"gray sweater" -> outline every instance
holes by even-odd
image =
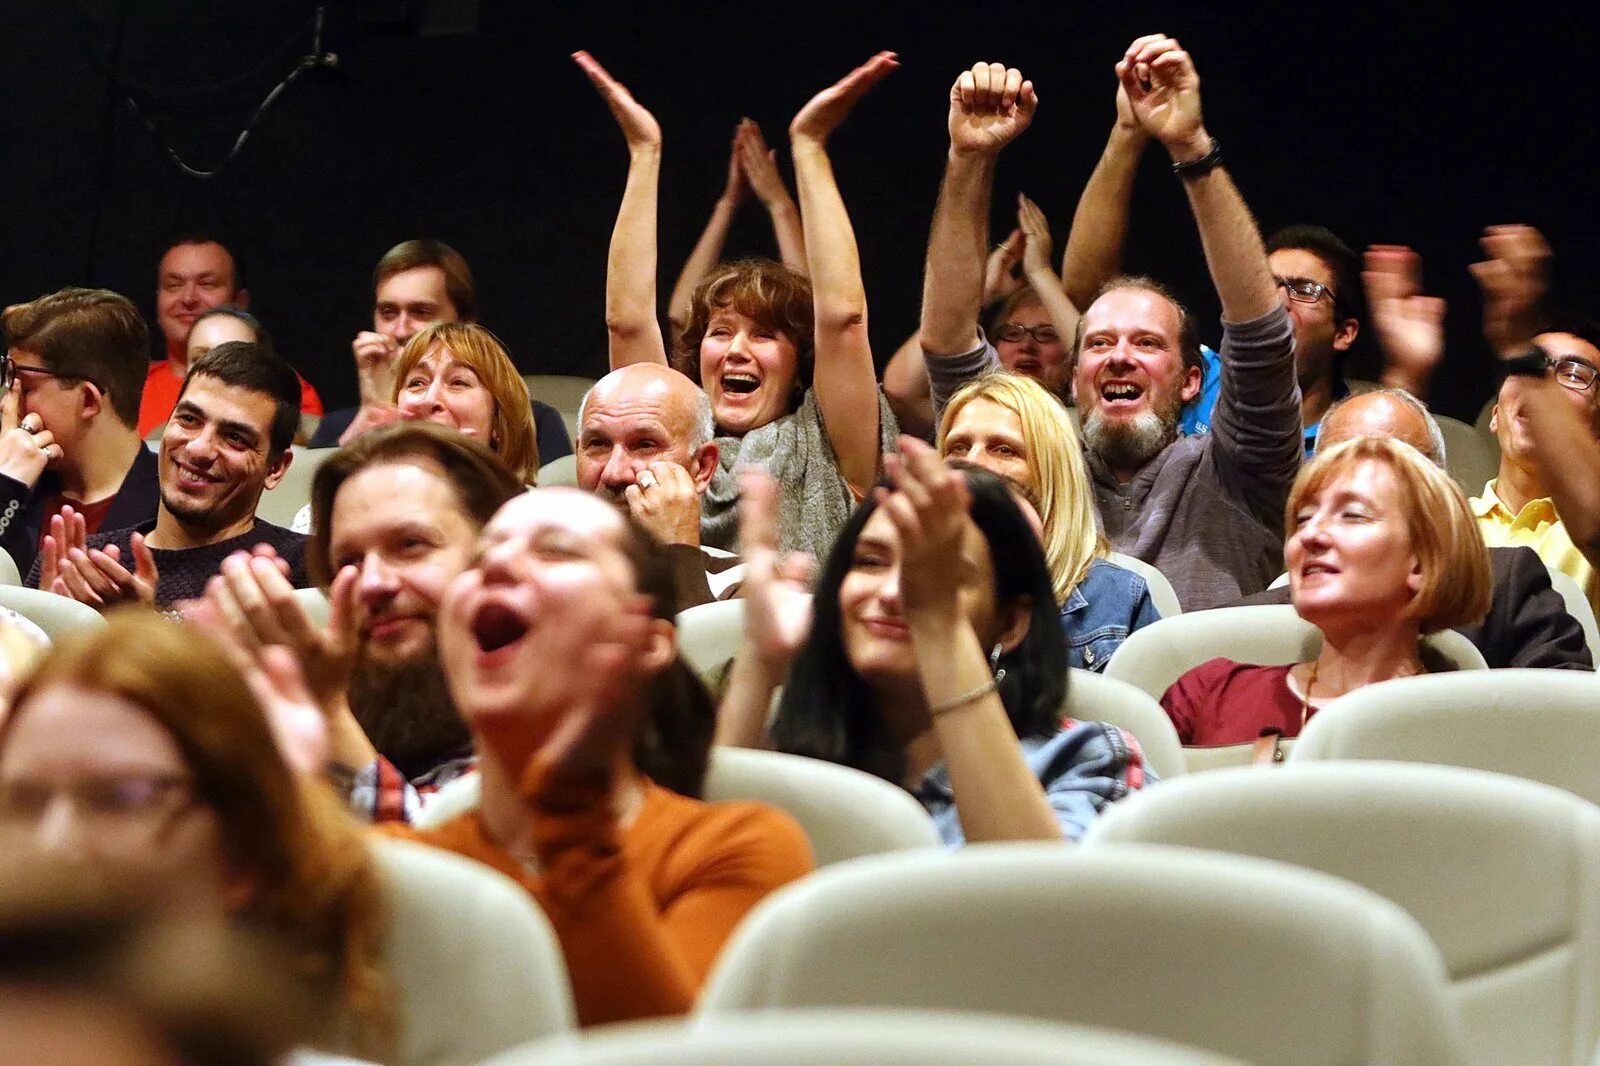
[[[1186,612],[1224,605],[1263,589],[1283,570],[1283,512],[1302,457],[1301,398],[1295,372],[1292,329],[1286,310],[1278,306],[1254,321],[1223,325],[1221,389],[1207,436],[1180,437],[1150,460],[1130,482],[1121,485],[1095,454],[1086,454],[1102,528],[1116,550],[1156,566],[1168,578]],[[979,349],[946,358],[925,352],[936,416],[960,384],[1001,367],[998,358],[986,341]]]

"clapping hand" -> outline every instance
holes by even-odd
[[[882,51],[829,87],[816,94],[796,115],[790,125],[791,139],[823,143],[845,119],[856,104],[870,89],[899,67],[895,52]]]
[[[588,77],[612,112],[631,150],[659,146],[662,139],[660,126],[652,113],[638,103],[626,87],[618,81],[593,57],[585,51],[577,51],[571,56]]]
[[[934,449],[917,438],[902,435],[900,455],[885,455],[885,469],[894,486],[893,491],[882,487],[875,490],[879,505],[895,526],[900,542],[900,591],[908,618],[920,612],[945,612],[957,609],[956,595],[962,579],[962,540],[970,521],[971,496],[962,472],[945,466]]]
[[[1551,250],[1540,232],[1529,225],[1496,225],[1487,228],[1479,244],[1490,259],[1470,266],[1484,296],[1483,324],[1486,339],[1498,356],[1509,357],[1530,343],[1538,331],[1538,321],[1547,287],[1547,276]]]
[[[1024,253],[1024,272],[1031,278],[1043,273],[1055,278],[1054,270],[1051,259],[1052,247],[1048,221],[1041,209],[1025,195],[1018,194],[1018,225],[1025,238]],[[1059,279],[1054,282],[1059,286]]]
[[[744,591],[746,644],[769,675],[782,678],[809,635],[812,622],[810,583],[814,562],[810,556],[802,553],[781,557],[778,548],[777,485],[769,475],[753,470],[741,474],[739,510],[740,546],[745,565]]]
[[[121,550],[115,545],[92,549],[87,546],[87,530],[84,518],[69,505],[50,519],[50,530],[42,543],[40,588],[78,601],[101,610],[127,602],[155,603],[159,574],[153,555],[140,532],[131,534],[130,546],[135,568],[130,572],[123,564]]]
[[[1422,396],[1444,354],[1446,302],[1441,298],[1422,295],[1420,255],[1406,246],[1374,245],[1367,249],[1362,277],[1373,327],[1385,357],[1384,382]]]

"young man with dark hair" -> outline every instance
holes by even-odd
[[[123,296],[104,290],[69,288],[4,310],[7,350],[0,378],[5,392],[0,399],[0,544],[24,574],[32,567],[51,519],[66,505],[82,516],[88,533],[134,525],[155,516],[158,498],[156,456],[144,448],[135,427],[147,360],[148,332],[135,306]]]
[[[206,584],[230,553],[268,544],[288,566],[295,587],[305,587],[304,537],[254,517],[262,491],[278,484],[293,457],[289,450],[299,419],[300,386],[293,369],[262,346],[232,341],[212,349],[189,369],[159,448],[160,503],[154,518],[127,528],[88,536],[82,517],[67,509],[54,518],[28,583],[103,608],[128,600],[164,605],[203,595]]]
[[[388,250],[380,259],[373,274],[374,305],[371,330],[360,331],[352,343],[358,381],[360,406],[332,411],[321,422],[309,445],[315,449],[340,445],[362,407],[388,407],[394,402],[392,366],[407,341],[426,326],[439,322],[477,322],[478,308],[472,272],[464,257],[447,243],[429,238],[406,240]],[[572,453],[572,445],[559,412],[534,398],[533,405],[539,455],[544,463]]]
[[[195,320],[206,311],[226,303],[248,311],[251,296],[245,285],[242,263],[218,240],[207,234],[185,234],[174,239],[167,247],[158,266],[156,301],[157,321],[165,340],[166,359],[148,365],[137,421],[137,431],[142,438],[168,420],[189,367],[188,337]],[[299,378],[300,396],[297,408],[307,414],[321,416],[324,408],[313,386]]]

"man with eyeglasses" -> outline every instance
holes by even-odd
[[[29,573],[53,518],[66,505],[83,516],[88,532],[136,525],[155,517],[159,500],[157,458],[144,447],[135,428],[148,358],[148,332],[136,308],[126,297],[104,290],[70,288],[7,308],[2,317],[7,347],[0,375],[0,546],[14,558],[20,574]]]

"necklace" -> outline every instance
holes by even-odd
[[[1302,704],[1300,720],[1300,732],[1304,730],[1309,714],[1311,692],[1316,682],[1319,660],[1312,660],[1308,677],[1302,695]]]

